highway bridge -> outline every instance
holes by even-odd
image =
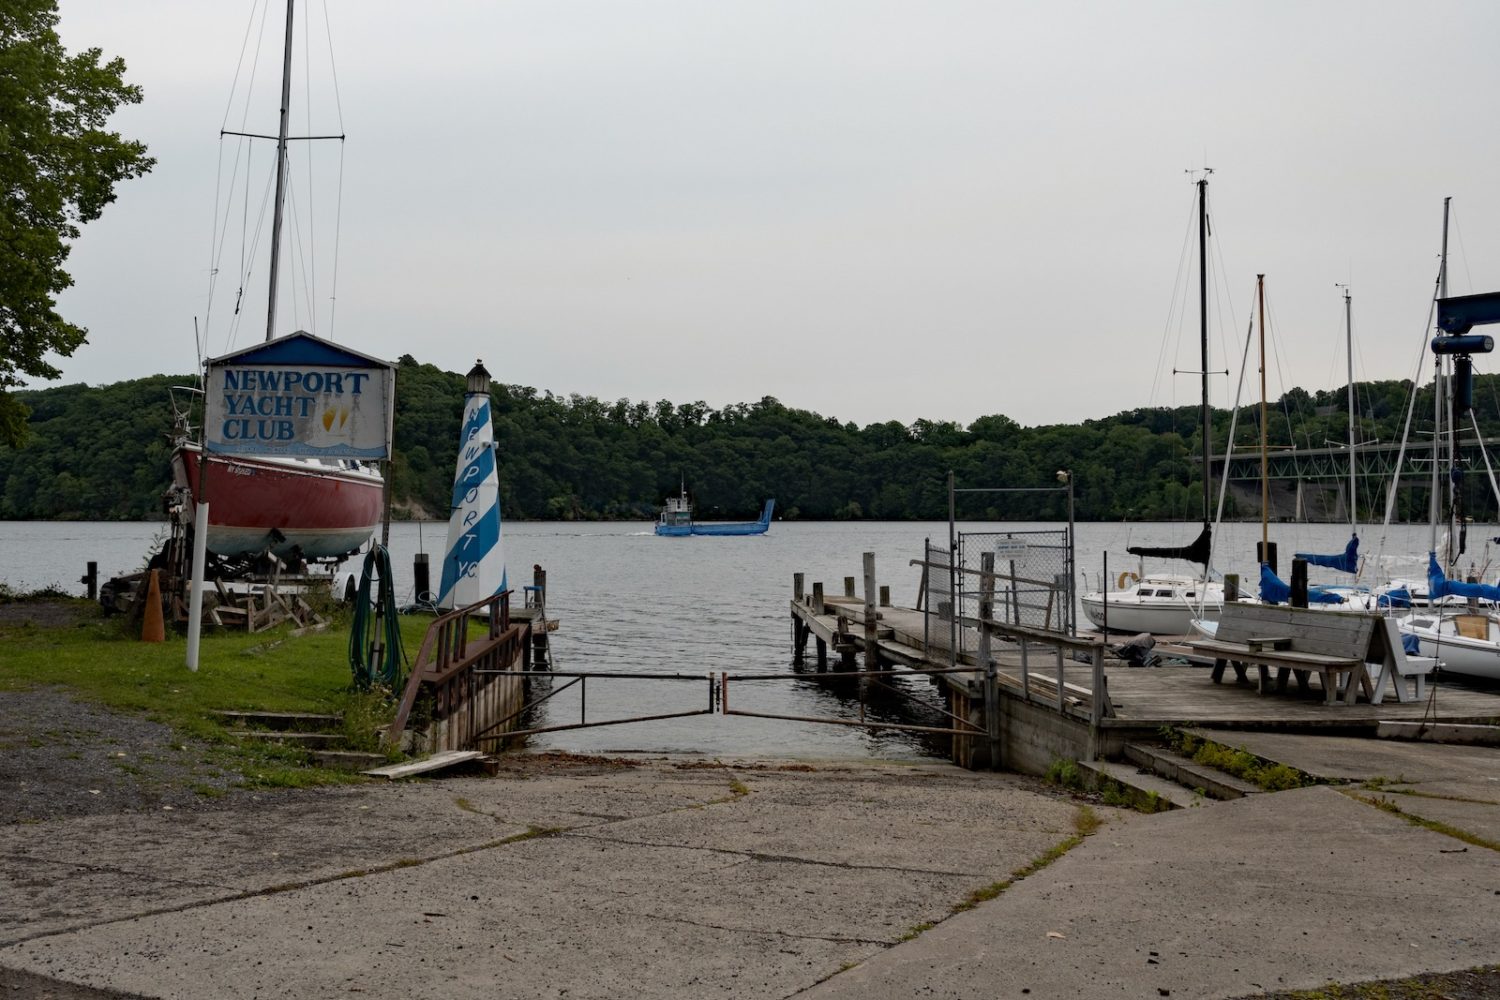
[[[1345,520],[1349,474],[1349,447],[1332,447],[1271,450],[1268,455],[1266,475],[1271,484],[1273,516],[1307,520]],[[1406,508],[1425,518],[1433,468],[1432,445],[1429,441],[1408,445],[1403,456],[1400,443],[1358,443],[1354,450],[1357,489],[1361,514],[1383,516],[1386,488],[1399,469],[1400,488],[1406,495]],[[1258,513],[1259,485],[1262,473],[1260,452],[1254,446],[1234,451],[1227,461],[1227,473],[1236,498],[1253,503]],[[1472,436],[1460,439],[1460,460],[1472,476],[1488,479],[1485,452],[1495,456],[1500,438],[1482,439]],[[1214,478],[1225,475],[1226,458],[1221,454],[1212,457]],[[1446,469],[1446,452],[1439,461]]]

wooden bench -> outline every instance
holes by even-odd
[[[1372,704],[1382,704],[1388,688],[1394,692],[1398,702],[1421,701],[1425,694],[1425,682],[1427,677],[1439,663],[1436,657],[1411,656],[1405,653],[1399,630],[1394,619],[1385,618],[1383,622],[1385,656],[1382,661],[1374,665],[1374,689],[1370,699]],[[1409,691],[1407,685],[1409,677],[1413,682],[1413,688]]]
[[[1212,680],[1220,684],[1226,667],[1234,668],[1238,681],[1246,681],[1246,669],[1253,665],[1259,669],[1259,693],[1285,692],[1289,677],[1295,675],[1300,689],[1309,691],[1308,678],[1313,674],[1320,676],[1325,703],[1334,705],[1342,691],[1343,703],[1353,705],[1361,693],[1373,701],[1373,689],[1367,661],[1385,663],[1388,645],[1382,617],[1373,614],[1336,612],[1236,602],[1225,603],[1214,639],[1193,641],[1188,644],[1194,651],[1214,656]],[[1274,686],[1270,671],[1275,670]]]

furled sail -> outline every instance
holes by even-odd
[[[1259,595],[1261,600],[1268,604],[1282,604],[1290,602],[1290,586],[1278,577],[1267,564],[1260,565],[1260,578]],[[1327,593],[1316,587],[1308,587],[1308,604],[1326,604],[1343,603],[1344,598],[1337,594]]]
[[[1311,565],[1339,570],[1348,573],[1357,573],[1359,565],[1358,547],[1359,541],[1357,535],[1352,535],[1343,553],[1329,555],[1295,552],[1295,558],[1304,560]]]
[[[1428,581],[1430,602],[1445,596],[1455,596],[1467,599],[1478,599],[1500,603],[1500,587],[1477,583],[1468,583],[1447,579],[1443,571],[1437,562],[1434,553],[1429,553]]]
[[[1127,552],[1133,555],[1144,557],[1179,559],[1203,564],[1206,568],[1210,559],[1211,541],[1211,527],[1205,524],[1198,538],[1186,547],[1151,547],[1133,546],[1127,547]]]
[[[464,416],[453,491],[445,557],[443,562],[438,607],[447,610],[468,606],[507,589],[497,471],[489,395],[489,375],[480,364],[469,373]]]

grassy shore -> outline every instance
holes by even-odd
[[[116,711],[142,715],[205,747],[246,776],[247,785],[298,786],[351,780],[348,774],[307,766],[298,751],[233,738],[215,713],[224,710],[330,713],[343,716],[346,736],[355,747],[375,749],[374,729],[394,710],[388,693],[356,691],[348,661],[349,626],[347,617],[332,609],[328,629],[294,636],[291,624],[253,635],[217,629],[204,630],[197,672],[187,670],[185,636],[169,629],[165,642],[145,642],[120,618],[106,618],[93,602],[44,593],[0,598],[0,691],[49,687],[65,689],[72,697]],[[424,616],[402,616],[401,626],[408,657],[414,656],[431,619]]]

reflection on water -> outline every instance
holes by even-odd
[[[505,544],[512,587],[530,582],[534,563],[548,570],[550,615],[563,621],[554,638],[554,666],[560,670],[671,673],[790,673],[792,574],[823,582],[827,593],[842,593],[844,577],[860,575],[861,552],[875,552],[880,583],[890,585],[893,603],[909,606],[916,600],[924,540],[946,541],[946,523],[778,523],[765,536],[656,538],[645,524],[506,523]],[[581,752],[627,750],[696,752],[701,754],[902,759],[946,754],[946,737],[756,718],[704,716],[550,734],[533,738],[532,745]],[[0,582],[23,591],[53,584],[78,594],[86,561],[98,560],[102,578],[140,568],[161,525],[134,523],[0,522]],[[857,719],[861,710],[856,686],[809,679],[731,684],[733,707],[775,714]],[[1079,524],[1077,561],[1081,588],[1097,584],[1108,552],[1110,574],[1137,567],[1124,546],[1180,544],[1190,539],[1194,525],[1138,524]],[[589,721],[692,710],[706,704],[706,685],[596,680],[588,682],[586,708]],[[946,727],[939,690],[921,677],[896,681],[906,698],[871,689],[865,705],[866,719]],[[421,550],[440,561],[447,528],[442,524],[393,524],[390,544],[401,600],[410,599],[412,558]],[[1272,530],[1287,565],[1294,550],[1337,551],[1347,540],[1349,528],[1337,525],[1277,526]],[[1259,524],[1228,524],[1216,532],[1217,564],[1250,578]],[[1386,531],[1385,554],[1408,558],[1418,574],[1429,537],[1426,526],[1399,526]],[[534,713],[529,726],[577,722],[583,708],[582,685],[560,693]],[[1361,529],[1363,553],[1372,564],[1383,531],[1378,527]],[[1476,526],[1469,538],[1485,539],[1496,532]],[[1008,526],[966,524],[966,530],[994,530]],[[1056,525],[1008,525],[1020,531]]]

